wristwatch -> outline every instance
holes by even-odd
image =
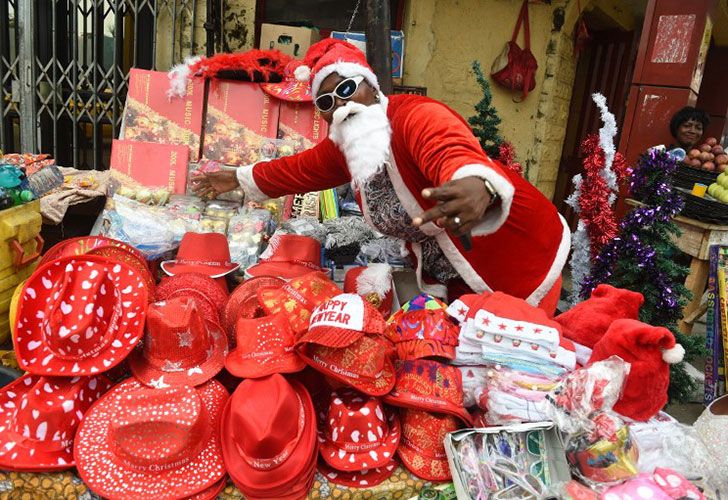
[[[490,197],[490,202],[488,206],[488,208],[491,206],[498,200],[499,196],[497,192],[491,182],[487,179],[483,179],[484,184],[487,192],[489,193]]]

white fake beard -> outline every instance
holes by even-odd
[[[385,109],[386,97],[382,103],[378,103],[368,106],[352,101],[339,108],[334,112],[329,131],[329,137],[338,147],[346,159],[354,188],[358,189],[375,174],[381,171],[389,157],[391,137],[391,127]]]

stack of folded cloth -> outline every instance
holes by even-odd
[[[546,417],[542,409],[543,400],[548,392],[561,377],[576,368],[576,357],[574,344],[562,335],[561,326],[540,309],[532,306],[522,300],[500,292],[478,295],[465,295],[452,303],[448,309],[449,314],[460,322],[459,343],[453,363],[462,366],[467,399],[488,411],[486,422],[496,424],[517,421],[541,421]],[[478,380],[488,379],[488,384],[472,384]]]

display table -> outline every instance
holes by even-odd
[[[80,500],[100,500],[100,497],[91,492],[74,472],[66,472],[38,474],[0,471],[0,499],[12,498],[33,500],[41,498],[50,500],[76,498]],[[316,474],[308,499],[320,499],[333,498],[343,500],[356,500],[385,498],[408,500],[432,484],[410,474],[400,466],[396,469],[391,477],[381,484],[370,489],[351,489],[330,483],[320,473]],[[217,498],[224,500],[244,499],[244,495],[230,482]]]
[[[728,226],[707,223],[684,217],[678,216],[674,220],[682,232],[681,236],[674,238],[675,245],[683,252],[692,257],[689,272],[684,285],[692,292],[692,299],[685,307],[683,311],[683,318],[678,325],[680,332],[687,334],[691,333],[694,321],[706,311],[707,304],[701,304],[707,282],[709,270],[709,250],[711,245],[728,245]],[[627,204],[633,206],[642,206],[640,202],[628,198]]]

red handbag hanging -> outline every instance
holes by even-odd
[[[498,84],[509,89],[521,91],[524,99],[535,87],[535,74],[538,66],[537,62],[530,49],[530,31],[528,11],[528,0],[524,0],[516,24],[511,41],[507,42],[503,50],[493,63],[491,69],[491,76]],[[520,48],[516,41],[522,24],[524,29],[524,49]]]

